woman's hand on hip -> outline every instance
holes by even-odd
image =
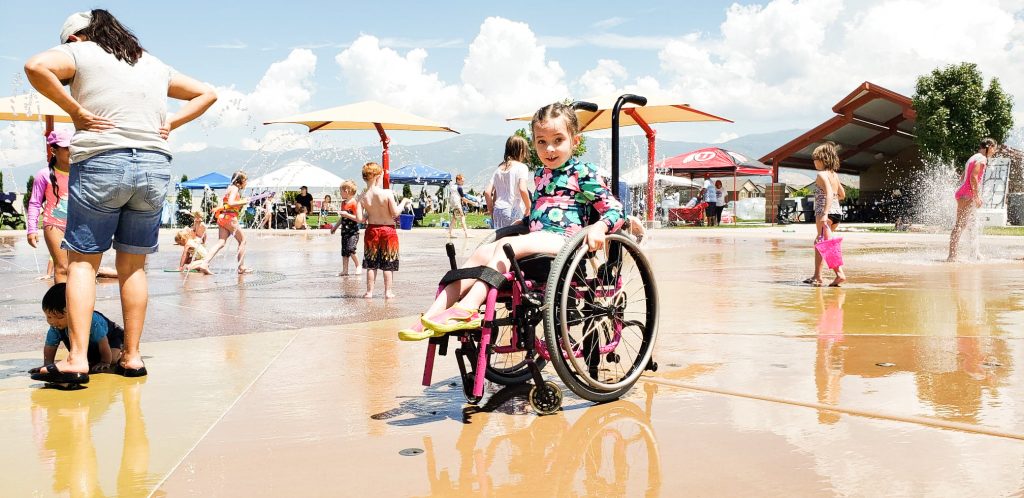
[[[159,128],[158,132],[161,139],[166,140],[168,139],[171,128],[169,123],[165,123]]]
[[[114,122],[109,119],[99,116],[83,108],[79,108],[71,117],[76,129],[80,131],[92,131],[99,132],[114,128],[115,126]]]

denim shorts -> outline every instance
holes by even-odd
[[[150,254],[157,251],[160,219],[164,200],[170,183],[170,156],[159,152],[134,149],[118,149],[103,152],[71,165],[69,179],[68,216],[63,248],[82,254],[96,254],[106,252],[112,245],[117,251],[134,254]]]

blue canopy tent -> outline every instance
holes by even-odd
[[[207,188],[214,189],[223,189],[228,187],[230,183],[230,178],[218,172],[212,172],[200,177],[179,183],[177,186],[179,189],[183,188],[188,189],[203,189]]]
[[[452,182],[453,179],[451,174],[426,165],[416,164],[410,164],[390,172],[390,179],[391,184],[400,185],[398,184],[445,186]],[[426,211],[425,206],[421,203],[417,203],[413,208],[414,220],[418,223],[425,215]]]
[[[417,164],[410,164],[390,172],[390,182],[394,184],[429,185],[437,185],[442,186],[452,182],[452,175],[448,173],[429,166]]]

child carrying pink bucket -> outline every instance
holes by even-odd
[[[836,145],[831,142],[826,142],[813,150],[812,157],[816,170],[818,170],[814,207],[817,232],[815,243],[815,267],[813,276],[802,282],[816,286],[822,286],[822,273],[825,265],[834,270],[837,276],[828,286],[838,287],[847,280],[843,267],[841,244],[842,238],[833,238],[833,232],[842,219],[841,200],[845,199],[845,190],[839,180],[838,173],[840,162]]]

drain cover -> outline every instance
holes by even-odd
[[[883,367],[893,367],[897,365],[895,363],[887,362],[879,362],[881,363],[876,363],[876,366]]]
[[[983,367],[984,366],[992,368],[997,367],[1001,367],[1002,365],[1001,363],[993,361],[987,361],[983,363]]]
[[[417,448],[407,448],[400,451],[399,454],[403,456],[415,456],[423,453],[424,450]]]

